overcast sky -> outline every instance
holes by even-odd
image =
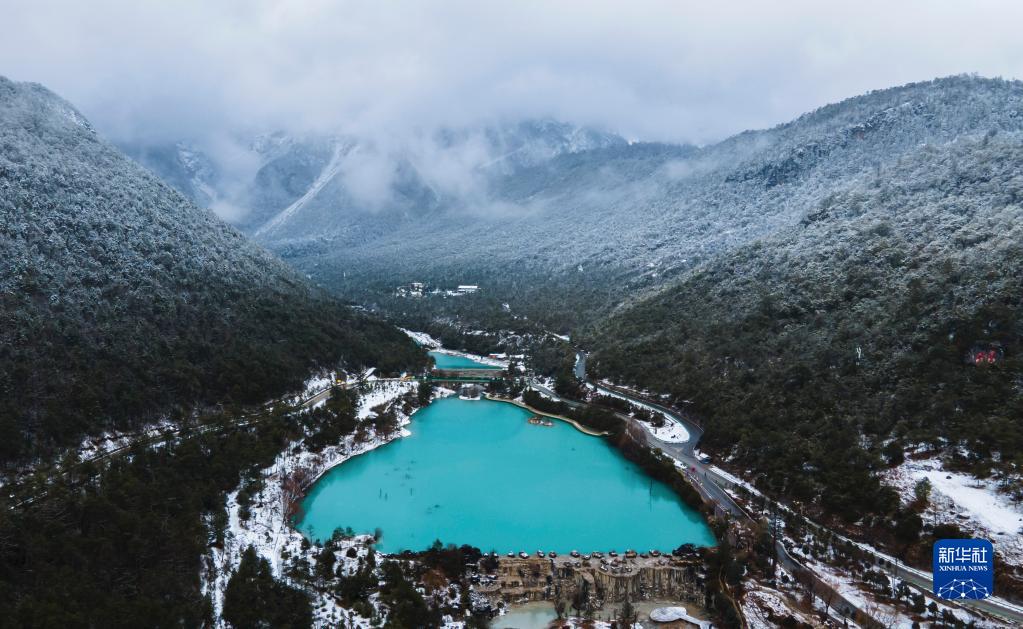
[[[545,116],[612,129],[633,138],[706,143],[745,129],[775,125],[813,108],[873,89],[963,72],[1010,78],[1023,77],[1023,2],[848,2],[845,9],[832,2],[607,2],[596,0],[577,2],[345,2],[264,0],[187,2],[0,0],[0,72],[14,79],[40,82],[72,101],[106,134],[117,139],[196,139],[228,129],[304,129],[396,134],[443,125],[467,125],[495,119]]]

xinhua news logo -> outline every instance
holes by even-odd
[[[937,596],[947,599],[983,599],[993,594],[994,580],[994,554],[991,542],[979,539],[943,539],[936,542],[933,547],[933,591]]]

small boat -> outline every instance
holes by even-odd
[[[553,422],[549,419],[536,415],[534,415],[527,420],[529,424],[542,426],[549,427],[553,426]]]
[[[545,555],[544,551],[540,550],[537,551],[537,556],[540,558],[544,558],[545,556]]]
[[[554,551],[550,551],[548,554],[549,557],[553,559],[553,558],[557,558],[558,554]]]
[[[573,558],[577,558],[581,555],[580,554],[577,550],[572,550],[571,553],[570,553]]]
[[[524,551],[520,551],[519,556],[521,558],[525,559],[529,557],[528,553],[527,553]]]

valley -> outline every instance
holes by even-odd
[[[346,68],[313,76],[304,71],[305,42],[278,63],[300,82],[257,99],[185,104],[219,84],[258,76],[262,63],[233,63],[195,89],[173,90],[176,62],[153,69],[170,82],[141,100],[99,97],[79,81],[60,84],[88,104],[82,109],[41,84],[0,77],[0,611],[4,625],[23,627],[119,627],[472,629],[533,623],[542,629],[713,627],[1001,628],[1023,622],[1023,81],[966,74],[845,89],[752,119],[714,111],[717,133],[704,134],[682,109],[650,110],[673,80],[663,69],[645,76],[644,89],[575,109],[516,103],[515,90],[545,82],[539,71],[439,108],[446,72],[431,75],[415,53],[396,65]],[[340,77],[418,86],[345,108],[329,97]],[[691,106],[737,86],[714,80],[679,99]],[[378,31],[353,22],[334,42]],[[117,73],[95,69],[82,75],[110,82]],[[759,108],[785,99],[757,93]],[[175,122],[140,125],[158,113]],[[231,102],[239,115],[211,115]],[[940,581],[968,571],[979,580]]]

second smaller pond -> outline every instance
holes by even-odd
[[[501,367],[480,362],[464,356],[448,354],[443,352],[435,351],[430,351],[429,356],[434,359],[437,369],[487,369],[500,370]]]

